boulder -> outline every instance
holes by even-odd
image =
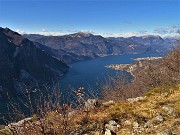
[[[159,113],[157,116],[152,119],[155,121],[161,122],[165,120],[164,119]]]
[[[145,123],[144,127],[146,128],[151,127],[156,123],[159,123],[164,121],[164,118],[159,114],[157,114],[156,117],[153,118],[146,123]]]
[[[82,135],[83,134],[83,130],[81,129],[78,130],[70,133],[70,135]]]
[[[108,106],[106,107],[113,105],[115,102],[112,100],[102,103],[103,106]]]
[[[106,135],[112,135],[110,130],[108,129],[106,129],[105,134]]]
[[[164,106],[161,108],[168,114],[172,114],[174,110],[172,107]]]
[[[128,102],[132,102],[133,103],[134,102],[141,101],[145,99],[145,97],[138,97],[134,98],[128,98],[127,100]]]
[[[8,124],[8,126],[9,128],[14,127],[20,127],[27,122],[32,120],[32,117],[28,118],[26,118],[15,123],[12,123]]]
[[[85,111],[89,111],[95,108],[96,107],[100,106],[100,104],[98,100],[99,99],[89,99],[84,103]]]
[[[134,122],[133,125],[133,129],[135,129],[139,128],[139,123],[138,122]]]
[[[32,122],[32,117],[28,117],[30,118],[26,118],[15,123],[16,122],[8,124],[9,125],[4,128],[7,129],[8,129],[13,132],[20,134],[24,131],[22,131],[24,128],[25,124],[29,123],[27,122]]]
[[[118,124],[113,120],[111,120],[111,122],[110,120],[108,124],[105,124],[105,135],[111,135],[116,134],[119,129],[120,125]]]

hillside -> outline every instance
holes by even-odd
[[[33,41],[41,50],[45,50],[51,55],[57,58],[66,62],[67,63],[72,63],[83,60],[92,59],[96,57],[100,57],[109,55],[130,54],[151,53],[167,53],[177,41],[175,40],[168,40],[168,41],[163,39],[159,36],[150,36],[152,35],[141,37],[136,37],[122,38],[124,37],[116,38],[105,38],[100,35],[95,35],[88,33],[79,32],[77,33],[61,36],[44,36],[40,35],[28,34],[22,35],[25,37]]]
[[[132,81],[127,83],[121,76],[101,86],[102,97],[98,99],[93,98],[93,96],[84,96],[80,88],[76,91],[72,91],[66,98],[68,99],[70,95],[76,97],[77,101],[72,101],[68,100],[68,103],[61,104],[61,97],[58,92],[52,92],[52,95],[43,95],[36,99],[36,104],[37,108],[32,108],[32,106],[26,106],[29,104],[24,104],[32,113],[31,117],[27,117],[27,116],[16,104],[10,103],[14,113],[12,114],[13,118],[12,120],[17,117],[18,122],[10,122],[5,126],[1,126],[0,135],[9,135],[13,134],[18,135],[23,135],[27,134],[38,135],[50,134],[55,135],[180,135],[180,91],[179,64],[179,56],[180,51],[178,47],[166,56],[160,59],[154,59],[156,62],[147,63],[147,66],[141,68],[134,74],[134,78]],[[144,60],[139,58],[138,61]],[[42,98],[44,99],[42,104]]]
[[[116,102],[112,101],[104,102],[106,101],[97,101],[101,102],[101,106],[94,106],[94,99],[86,106],[92,108],[87,112],[87,108],[83,109],[81,111],[70,109],[66,110],[67,115],[60,114],[57,112],[51,112],[46,115],[44,119],[38,120],[35,115],[31,118],[27,118],[23,121],[18,122],[17,124],[13,123],[8,125],[5,129],[0,130],[0,135],[8,135],[12,134],[12,130],[16,134],[20,135],[29,134],[38,135],[47,134],[62,135],[66,134],[75,135],[122,135],[130,135],[134,134],[143,135],[179,135],[180,133],[180,85],[176,85],[172,86],[165,86],[156,88],[147,92],[144,96],[135,98],[129,98],[125,101],[120,101]],[[63,121],[67,123],[64,126]],[[41,129],[45,128],[45,130]]]
[[[113,64],[105,66],[106,68],[110,68],[115,70],[126,71],[130,73],[131,75],[135,77],[135,74],[140,71],[144,69],[146,67],[151,63],[152,64],[156,64],[161,61],[161,59],[164,57],[147,57],[143,58],[137,58],[133,60],[135,60],[137,61],[131,64]]]
[[[68,66],[64,63],[52,57],[48,54],[41,50],[36,47],[33,42],[23,37],[19,34],[7,28],[0,28],[0,82],[0,98],[6,97],[7,95],[11,96],[23,92],[31,91],[31,89],[39,84],[46,83],[49,81],[52,81],[52,79],[56,79],[61,77],[68,69]]]

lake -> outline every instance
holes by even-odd
[[[147,53],[144,54],[135,54],[119,55],[115,55],[103,57],[100,57],[95,59],[83,61],[76,63],[70,65],[71,67],[68,72],[60,82],[60,87],[63,92],[67,91],[71,88],[72,89],[76,89],[82,86],[85,88],[85,91],[93,90],[97,95],[99,88],[97,84],[105,82],[106,79],[110,76],[115,76],[121,71],[116,71],[112,69],[106,68],[104,67],[111,64],[128,64],[134,62],[134,58],[144,57],[159,56],[161,55],[157,54]],[[8,100],[1,100],[0,103],[0,118],[1,118],[5,115],[2,113],[7,113],[7,109],[6,105],[8,102]],[[0,121],[0,125],[2,122],[3,121]],[[22,98],[23,100],[23,95]]]
[[[159,54],[147,53],[143,54],[136,54],[118,55],[113,55],[104,57],[100,57],[95,59],[84,61],[79,62],[71,65],[71,67],[68,72],[60,83],[61,83],[63,89],[65,88],[71,87],[78,88],[82,86],[86,88],[90,87],[94,89],[98,88],[96,84],[99,82],[102,82],[106,80],[108,76],[113,76],[117,75],[119,71],[116,71],[112,69],[106,68],[105,66],[112,64],[128,64],[134,62],[133,58],[156,56],[160,56]]]

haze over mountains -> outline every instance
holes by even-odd
[[[61,36],[47,36],[32,34],[28,34],[22,35],[25,37],[29,39],[35,43],[38,48],[45,51],[51,55],[67,63],[73,63],[78,61],[90,59],[103,56],[112,55],[129,54],[150,53],[161,53],[163,54],[173,48],[173,46],[179,43],[179,40],[175,38],[162,38],[159,36],[150,35],[138,37],[135,36],[127,38],[121,37],[117,38],[113,37],[105,38],[100,35],[95,35],[88,33],[79,32],[77,33]]]

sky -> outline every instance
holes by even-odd
[[[151,34],[155,35],[168,36],[172,36],[177,35],[177,30],[180,29],[180,0],[18,0],[0,0],[0,27],[7,27],[22,34],[26,33],[28,34],[30,33],[48,35],[61,35],[79,32],[86,32],[94,34],[100,34],[106,37],[111,36],[118,37],[125,36],[123,37],[132,36],[137,36]]]

